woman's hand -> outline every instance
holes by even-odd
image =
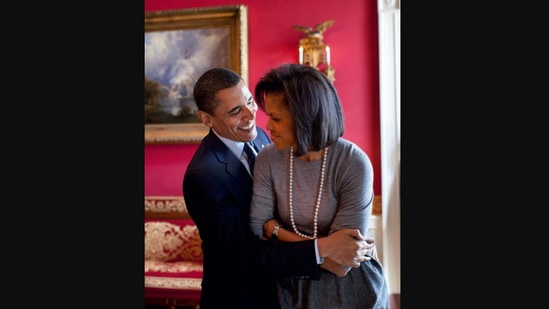
[[[271,239],[272,235],[273,230],[274,232],[275,227],[278,223],[279,222],[275,219],[270,219],[263,224],[263,234],[266,240],[267,239]]]

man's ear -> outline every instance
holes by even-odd
[[[202,123],[209,127],[213,126],[212,125],[211,116],[207,113],[202,111],[198,111],[197,114],[197,116]]]

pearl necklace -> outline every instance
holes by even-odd
[[[298,235],[309,239],[313,239],[317,238],[318,224],[318,216],[321,200],[325,174],[326,160],[329,147],[326,147],[323,155],[322,162],[320,182],[315,208],[314,219],[314,231],[313,236],[306,235],[298,231],[297,227],[294,220],[293,209],[293,162],[294,160],[293,147],[290,147],[290,156],[289,179],[289,197],[288,201],[290,212],[290,216],[291,222],[294,232]]]

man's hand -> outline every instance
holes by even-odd
[[[343,229],[334,233],[329,236],[318,239],[318,248],[320,256],[324,258],[328,257],[338,264],[349,267],[358,268],[361,262],[371,259],[364,255],[374,246],[372,238],[363,236],[358,229]],[[367,244],[367,239],[372,243]]]
[[[334,274],[339,277],[344,277],[348,272],[351,268],[351,267],[344,266],[336,263],[332,260],[330,258],[326,257],[321,265],[322,268],[333,273]]]
[[[360,262],[370,260],[370,257],[365,257],[366,254],[379,261],[377,254],[377,250],[374,242],[374,238],[370,236],[362,236],[358,229],[344,229],[334,233],[330,236],[318,238],[318,247],[320,256],[331,258],[335,264],[341,264],[340,266],[347,269],[343,271],[336,266],[329,264],[324,265],[324,268],[339,276],[346,274],[350,267],[356,268],[360,266]],[[279,239],[283,241],[300,241],[306,239],[298,235],[280,228],[279,231]],[[271,238],[274,227],[278,223],[276,219],[271,219],[264,223],[263,227],[265,238]]]
[[[372,257],[376,260],[379,261],[379,259],[377,253],[377,248],[374,242],[374,238],[370,236],[366,236],[367,248],[367,252],[365,253],[369,255]]]

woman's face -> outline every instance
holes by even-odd
[[[265,111],[268,117],[266,128],[270,132],[272,141],[278,150],[282,150],[287,149],[296,144],[296,140],[293,131],[293,120],[290,112],[285,103],[285,98],[283,94],[279,93],[273,93],[265,96]]]

